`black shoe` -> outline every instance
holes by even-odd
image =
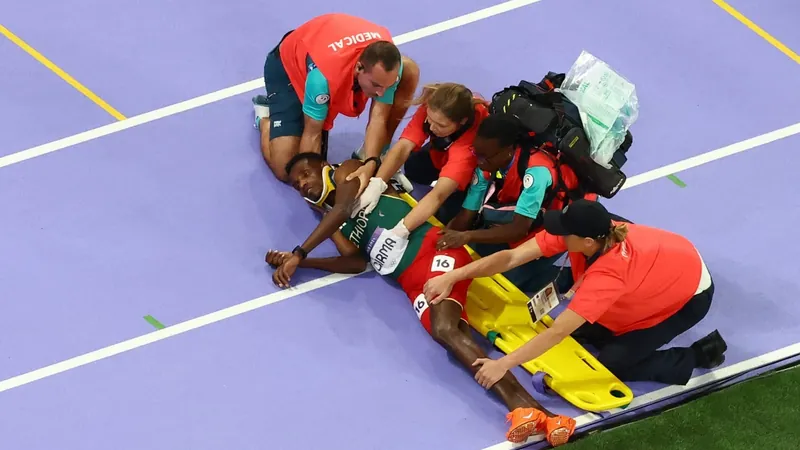
[[[705,337],[695,342],[691,346],[695,353],[696,359],[696,368],[712,369],[717,367],[724,363],[725,359],[724,353],[727,349],[727,345],[717,329]]]

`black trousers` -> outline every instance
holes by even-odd
[[[440,170],[434,166],[430,155],[430,149],[429,144],[425,144],[419,151],[412,152],[408,159],[404,165],[404,172],[406,177],[412,182],[427,186],[439,178]],[[449,196],[436,213],[435,216],[446,225],[460,212],[464,200],[466,196],[466,190],[458,190]]]
[[[687,384],[696,366],[695,352],[689,347],[675,347],[662,350],[658,350],[679,335],[690,329],[705,317],[710,308],[714,291],[713,281],[709,288],[696,295],[680,310],[662,322],[650,328],[638,330],[615,336],[606,328],[598,324],[585,324],[571,335],[580,343],[592,345],[599,350],[598,360],[622,381],[651,381],[674,385],[683,385]]]

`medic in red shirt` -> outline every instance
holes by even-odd
[[[551,210],[544,214],[544,230],[520,246],[494,254],[428,281],[425,288],[426,299],[433,304],[448,294],[455,283],[461,280],[490,276],[540,257],[568,251],[571,268],[563,271],[568,283],[557,283],[557,290],[570,302],[548,329],[499,360],[482,359],[477,361],[481,368],[476,377],[483,386],[490,387],[510,369],[538,357],[570,335],[580,342],[591,345],[599,350],[598,360],[622,381],[649,381],[678,385],[687,385],[695,368],[712,369],[724,363],[727,344],[716,330],[687,347],[664,347],[668,343],[700,322],[709,311],[714,293],[713,279],[698,250],[684,237],[662,229],[613,220],[611,214],[598,202],[581,199],[571,203],[563,211]]]
[[[388,185],[389,179],[405,164],[405,177],[421,184],[437,183],[398,225],[395,230],[403,237],[435,215],[440,221],[445,223],[458,213],[477,164],[477,160],[470,147],[480,124],[488,115],[487,102],[475,96],[466,86],[455,83],[441,83],[426,86],[421,97],[414,103],[420,105],[409,123],[404,130],[399,141],[391,147],[375,176],[370,179],[369,184],[360,196],[353,212],[354,217],[361,209],[367,214],[372,211]]]
[[[261,131],[261,150],[265,161],[279,180],[286,181],[285,165],[297,153],[312,152],[327,156],[328,134],[339,114],[355,118],[365,111],[368,101],[372,99],[364,146],[367,161],[361,181],[364,187],[376,169],[381,152],[389,143],[412,100],[419,79],[419,69],[414,61],[401,55],[388,29],[361,18],[339,13],[318,16],[286,34],[277,46],[268,54],[264,68],[266,95],[254,96],[255,126]]]

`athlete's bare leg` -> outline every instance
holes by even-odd
[[[270,122],[269,118],[261,118],[259,126],[261,137],[261,150],[263,158],[274,174],[281,182],[288,182],[288,175],[285,171],[285,166],[298,152],[301,138],[293,136],[283,136],[270,140]]]
[[[473,363],[479,358],[488,357],[472,338],[468,324],[461,319],[461,306],[456,301],[445,300],[432,306],[430,312],[432,338],[449,351],[474,375],[480,367],[473,367]],[[506,405],[510,412],[518,408],[535,408],[543,412],[549,417],[555,417],[552,413],[542,407],[519,382],[510,371],[499,381],[490,388]]]
[[[523,442],[532,434],[536,432],[544,433],[548,442],[554,447],[567,443],[575,428],[575,420],[568,417],[555,415],[541,406],[522,386],[511,372],[507,372],[503,378],[492,386],[491,390],[505,403],[510,412],[506,418],[512,423],[506,436],[509,441],[518,443]],[[433,338],[458,359],[474,375],[478,369],[472,366],[475,360],[487,357],[471,336],[468,324],[461,320],[461,304],[451,300],[444,300],[430,308],[431,333]]]

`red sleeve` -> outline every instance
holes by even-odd
[[[448,156],[447,161],[442,168],[439,175],[440,178],[445,177],[457,181],[459,190],[466,190],[471,182],[473,174],[477,166],[477,160],[470,149],[472,139],[464,141],[460,139],[452,144],[448,151]]]
[[[400,137],[402,139],[407,139],[415,144],[415,150],[420,148],[426,141],[428,137],[423,128],[424,123],[427,117],[427,108],[425,105],[421,105],[416,111],[411,120],[404,129]]]
[[[470,129],[455,142],[450,147],[447,152],[448,156],[447,161],[440,171],[440,177],[444,177],[452,179],[457,182],[460,190],[466,190],[471,182],[473,174],[477,166],[477,160],[473,153],[471,148],[478,129],[484,118],[488,116],[488,109],[483,105],[476,105],[475,120]]]
[[[564,239],[560,236],[551,235],[544,230],[542,230],[535,235],[536,242],[541,250],[544,257],[550,257],[566,251],[567,249]]]
[[[608,268],[602,267],[592,267],[586,274],[583,280],[569,304],[568,308],[585,319],[588,323],[594,323],[604,315],[609,309],[625,292],[625,283],[620,274]]]

